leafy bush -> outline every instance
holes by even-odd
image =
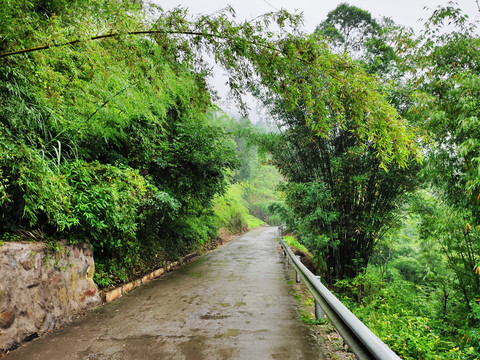
[[[392,266],[397,269],[400,274],[402,275],[405,280],[410,281],[415,283],[419,283],[422,276],[422,266],[418,260],[412,257],[402,257],[404,256],[398,258],[393,261]]]
[[[264,225],[265,225],[265,222],[257,218],[250,214],[247,214],[246,219],[246,224],[249,229],[250,229]]]
[[[298,250],[303,252],[307,254],[309,254],[309,253],[306,247],[298,242],[298,241],[294,236],[286,235],[282,237],[288,246],[292,246]]]
[[[40,222],[47,226],[51,226],[61,229],[78,224],[78,220],[71,212],[71,188],[58,167],[50,160],[44,158],[41,152],[17,141],[13,140],[6,128],[0,124],[0,171],[2,175],[0,179],[0,213],[3,219],[0,228],[3,232],[10,231],[20,228],[27,228],[35,225]]]
[[[342,301],[349,307],[356,316],[394,351],[403,359],[420,359],[424,360],[443,359],[473,359],[477,357],[476,351],[473,347],[473,336],[468,343],[458,344],[450,335],[445,333],[435,320],[435,302],[430,293],[428,288],[423,288],[408,281],[398,280],[389,284],[382,282],[379,274],[374,271],[359,276],[351,281],[344,280],[336,283]]]
[[[127,279],[165,261],[182,255],[216,235],[216,219],[210,210],[213,197],[223,192],[226,185],[226,174],[237,165],[233,142],[221,127],[213,124],[205,114],[212,104],[201,74],[194,74],[187,64],[170,57],[164,46],[152,40],[137,36],[130,38],[124,37],[84,43],[69,47],[57,47],[27,56],[3,59],[0,68],[0,190],[0,239],[13,239],[22,234],[42,234],[37,239],[66,239],[92,243],[97,269],[95,280],[102,286]],[[47,2],[55,13],[54,17],[40,15],[30,3],[11,2],[0,9],[7,22],[0,25],[6,35],[0,42],[3,52],[14,38],[35,39],[40,42],[53,38],[61,43],[74,36],[87,37],[106,28],[117,31],[118,27],[143,26],[146,21],[139,3],[90,1],[79,0],[67,8],[64,1]]]
[[[264,222],[250,215],[248,210],[246,201],[244,200],[245,190],[245,183],[237,183],[229,186],[226,193],[222,196],[215,198],[214,203],[214,210],[218,220],[218,225],[227,229],[232,233],[239,233],[245,231],[246,229],[262,225]]]

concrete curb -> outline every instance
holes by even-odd
[[[192,253],[183,257],[181,260],[169,263],[163,268],[159,268],[141,278],[135,280],[109,291],[101,292],[100,293],[103,303],[109,303],[125,294],[126,293],[142,285],[147,283],[153,279],[158,277],[177,268],[186,263],[190,260],[198,256],[198,253]]]

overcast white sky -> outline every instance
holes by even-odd
[[[304,30],[309,33],[314,31],[315,27],[326,18],[326,15],[341,3],[345,2],[369,11],[376,19],[385,16],[390,17],[398,24],[413,27],[417,32],[421,27],[422,23],[421,18],[426,19],[438,5],[448,5],[448,0],[191,0],[149,0],[159,5],[165,10],[180,6],[188,8],[191,14],[210,14],[229,5],[234,8],[240,20],[245,19],[249,20],[267,12],[281,9],[285,9],[291,12],[303,13],[304,19]],[[479,19],[480,13],[476,0],[456,0],[455,3],[467,14],[473,19]],[[212,80],[215,88],[221,88],[224,81],[219,78]],[[228,105],[224,102],[219,105],[227,111]],[[254,111],[251,115],[252,120],[256,122],[256,116]],[[225,93],[224,89],[219,89],[221,95]],[[431,10],[424,10],[425,6]]]
[[[318,0],[314,1],[310,0],[154,0],[154,2],[161,6],[166,10],[180,5],[188,8],[194,14],[200,13],[205,14],[209,14],[230,4],[235,10],[240,18],[252,19],[261,14],[277,9],[286,9],[292,12],[303,12],[305,20],[305,31],[312,32],[317,24],[324,20],[328,12],[336,8],[340,3],[345,2],[359,7],[370,12],[376,18],[383,16],[391,17],[395,22],[399,24],[418,28],[420,24],[419,19],[428,17],[431,12],[424,10],[424,7],[435,8],[439,5],[445,5],[449,2],[446,0],[346,0]],[[476,17],[479,12],[476,0],[455,0],[459,7],[472,17]]]

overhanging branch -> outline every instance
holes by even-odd
[[[177,34],[182,35],[201,36],[210,37],[225,38],[220,35],[210,33],[206,33],[191,31],[171,31],[149,30],[144,30],[142,31],[134,31],[123,33],[115,33],[99,35],[95,36],[85,39],[78,39],[60,44],[44,45],[36,47],[12,51],[6,53],[0,54],[0,58],[44,50],[52,48],[60,47],[78,44],[84,42],[92,41],[102,39],[115,37],[121,35],[137,35],[160,34]]]

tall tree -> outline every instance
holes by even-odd
[[[408,167],[401,168],[393,162],[385,169],[381,168],[377,152],[372,142],[364,141],[353,131],[354,123],[347,121],[333,129],[324,137],[317,136],[305,123],[304,114],[301,107],[294,111],[286,111],[280,102],[274,110],[281,128],[285,129],[283,134],[269,137],[270,141],[264,142],[272,155],[272,160],[286,180],[286,184],[282,187],[292,218],[287,221],[319,260],[319,266],[323,276],[332,284],[337,280],[354,277],[365,270],[377,239],[381,238],[383,232],[391,226],[395,210],[408,193],[415,188],[418,164],[410,162]],[[345,99],[346,107],[349,99]]]
[[[480,109],[479,105],[480,87],[480,39],[476,31],[477,25],[470,22],[468,16],[453,5],[438,7],[426,23],[424,31],[415,42],[402,41],[403,58],[410,71],[411,86],[419,89],[417,104],[411,109],[410,114],[429,136],[430,141],[425,144],[426,166],[423,172],[425,178],[433,188],[434,196],[430,202],[421,207],[422,223],[422,236],[426,239],[435,239],[440,245],[448,259],[448,265],[456,277],[455,286],[462,295],[464,307],[471,311],[474,304],[473,299],[480,295],[480,281],[475,271],[479,265],[480,193],[479,169],[480,165]],[[449,30],[444,28],[450,24]]]
[[[285,129],[283,135],[273,137],[265,143],[273,155],[273,161],[287,181],[283,189],[286,195],[286,203],[289,208],[287,221],[302,238],[305,243],[321,260],[319,265],[328,281],[332,283],[343,278],[352,278],[365,269],[377,240],[391,224],[396,208],[409,191],[414,189],[416,182],[415,175],[418,170],[418,165],[410,161],[407,167],[401,162],[392,162],[383,167],[376,142],[364,138],[356,131],[358,122],[368,121],[363,115],[355,112],[361,108],[370,109],[368,103],[356,103],[356,94],[337,94],[341,108],[345,110],[340,118],[335,110],[326,106],[324,112],[316,115],[315,122],[332,124],[324,135],[320,137],[305,124],[306,106],[300,101],[293,110],[280,101],[272,100],[272,114],[278,120],[280,128]],[[318,27],[315,34],[325,36],[329,45],[334,44],[334,52],[341,45],[340,56],[355,55],[357,61],[354,65],[367,83],[369,78],[363,71],[386,73],[390,71],[390,63],[394,58],[392,48],[387,45],[381,28],[367,11],[341,3]],[[402,124],[409,133],[411,129],[402,119]],[[306,76],[304,81],[308,83],[316,80]],[[368,58],[370,63],[362,61]],[[384,94],[379,97],[385,99]]]
[[[355,58],[359,58],[364,54],[368,40],[376,37],[379,33],[380,27],[376,21],[369,12],[358,7],[349,5],[347,3],[343,3],[327,14],[327,18],[316,27],[315,33],[324,36],[333,46],[334,51],[341,55],[346,54]]]
[[[394,49],[395,40],[398,32],[404,27],[396,25],[392,18],[384,17],[379,20],[375,19],[369,12],[358,7],[343,3],[327,14],[327,18],[316,27],[314,34],[326,40],[330,48],[333,52],[343,56],[348,56],[361,63],[368,73],[380,75],[381,81],[387,82],[398,76],[396,66],[398,57]]]

